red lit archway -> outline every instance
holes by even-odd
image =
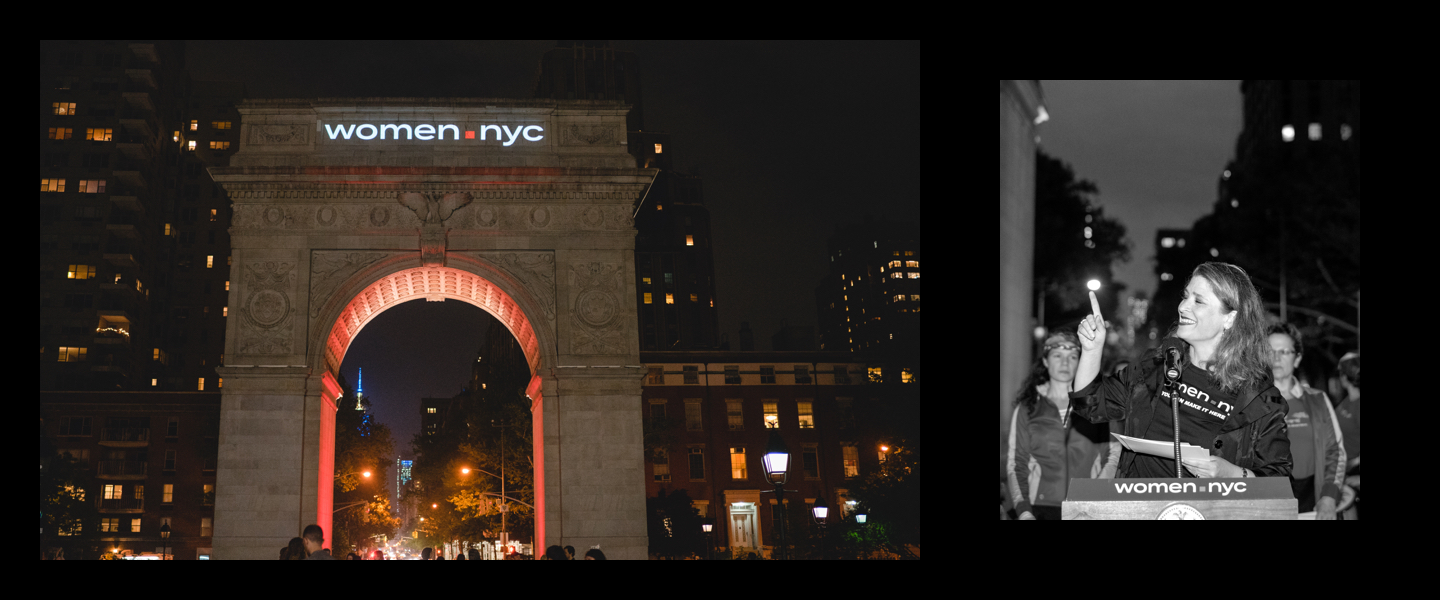
[[[312,353],[317,370],[323,370],[323,398],[329,410],[323,412],[321,427],[317,519],[325,531],[330,531],[333,516],[334,412],[340,389],[335,377],[350,345],[365,325],[385,310],[405,302],[423,298],[430,301],[455,300],[473,304],[500,320],[517,339],[526,356],[533,376],[526,390],[532,403],[534,454],[535,539],[544,541],[544,479],[542,371],[545,364],[554,364],[552,330],[544,326],[537,332],[528,314],[545,315],[540,304],[516,278],[491,264],[471,257],[451,254],[447,259],[450,266],[404,267],[405,263],[414,264],[416,256],[409,256],[380,262],[341,285],[330,299],[312,299],[323,304],[315,326],[312,348],[324,349]]]

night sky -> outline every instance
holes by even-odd
[[[640,62],[646,130],[670,133],[676,168],[702,175],[712,223],[720,330],[738,351],[740,322],[749,321],[757,350],[770,350],[770,336],[786,321],[792,325],[816,325],[814,288],[829,268],[825,242],[837,226],[877,218],[919,223],[919,42],[671,42],[613,41],[614,49],[636,52]],[[557,42],[424,41],[420,42],[186,42],[186,65],[195,80],[244,81],[250,98],[361,97],[531,97],[541,55]],[[394,431],[397,451],[408,456],[410,439],[419,430],[418,397],[449,397],[465,385],[489,315],[471,305],[454,301],[431,303],[421,300],[403,304],[374,319],[352,343],[341,370],[353,387],[358,367],[365,367],[364,392],[378,402],[371,412]],[[1053,100],[1052,124],[1065,112],[1046,81],[1047,104]],[[1100,177],[1076,164],[1081,176]]]
[[[1038,126],[1042,151],[1073,166],[1077,178],[1093,180],[1101,192],[1094,199],[1127,227],[1127,237],[1134,243],[1131,262],[1115,265],[1115,277],[1129,286],[1128,293],[1143,289],[1152,297],[1159,280],[1154,273],[1155,237],[1158,228],[1188,228],[1200,217],[1211,212],[1217,197],[1217,185],[1227,162],[1234,157],[1235,145],[1244,123],[1239,80],[1197,81],[1089,81],[1041,80],[1041,87],[1049,120]]]

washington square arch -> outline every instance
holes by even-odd
[[[534,421],[536,547],[601,544],[609,558],[647,558],[635,281],[633,210],[657,171],[637,168],[626,148],[626,105],[601,101],[393,98],[249,100],[242,104],[241,146],[229,166],[209,169],[233,202],[231,279],[223,380],[213,550],[216,559],[270,559],[308,523],[331,531],[337,372],[352,341],[370,320],[394,305],[416,299],[471,302],[504,323],[524,347],[533,376],[528,389]],[[435,331],[431,336],[471,335],[463,331]]]

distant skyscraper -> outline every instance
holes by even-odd
[[[920,321],[920,250],[918,230],[912,225],[873,220],[840,229],[829,241],[830,271],[816,288],[820,350],[862,352],[873,356],[869,369],[871,377],[889,382],[907,382],[919,375]]]
[[[363,367],[359,371],[359,375],[357,379],[357,388],[356,395],[357,403],[355,409],[358,410],[364,410],[361,400],[363,397]]]

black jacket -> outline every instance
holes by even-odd
[[[1288,411],[1287,403],[1273,384],[1273,378],[1268,372],[1263,380],[1245,387],[1238,396],[1239,410],[1231,413],[1215,438],[1212,453],[1235,465],[1246,468],[1261,477],[1289,477],[1293,466],[1285,417]],[[1179,339],[1167,338],[1160,347],[1147,351],[1140,361],[1115,375],[1097,378],[1084,388],[1070,393],[1075,414],[1093,423],[1124,421],[1123,435],[1143,439],[1156,410],[1170,410],[1169,405],[1157,398],[1163,379],[1163,366],[1159,356],[1166,344],[1184,345]],[[1120,459],[1116,478],[1128,478],[1136,454],[1125,448]]]

